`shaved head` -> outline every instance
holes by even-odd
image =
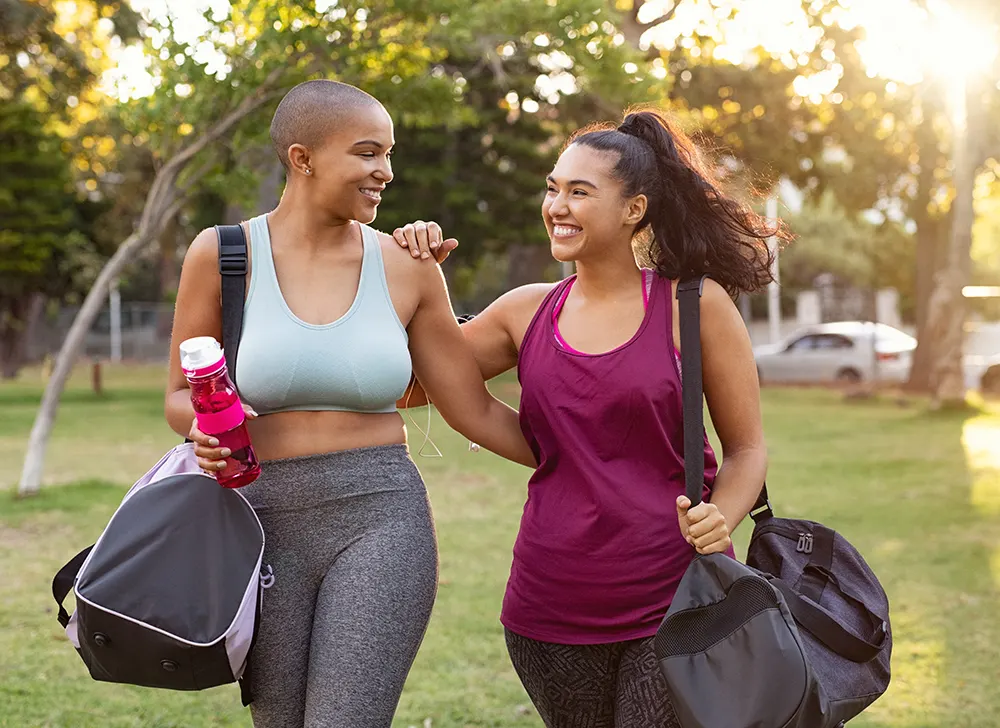
[[[312,80],[297,85],[286,94],[278,105],[270,126],[270,136],[276,152],[283,166],[288,170],[290,165],[287,149],[294,144],[300,144],[312,150],[317,149],[332,130],[344,123],[356,110],[368,108],[381,108],[381,104],[374,97],[351,85],[329,80]]]

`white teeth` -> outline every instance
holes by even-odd
[[[380,200],[381,198],[380,190],[364,189],[359,190],[365,195],[375,200]]]
[[[581,228],[561,225],[555,225],[553,229],[556,236],[561,237],[565,237],[572,236],[582,231]]]

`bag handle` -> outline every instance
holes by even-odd
[[[58,614],[57,618],[61,626],[65,628],[71,619],[63,604],[70,591],[72,591],[76,578],[79,572],[94,546],[91,545],[81,551],[62,567],[52,580],[52,593],[58,607]]]
[[[841,625],[820,606],[804,598],[795,592],[790,585],[779,578],[773,577],[767,580],[782,594],[794,620],[834,652],[856,663],[865,663],[875,658],[883,649],[887,636],[886,623],[865,606],[845,593],[844,596],[858,603],[875,626],[872,637],[868,639],[858,636]]]
[[[245,279],[248,269],[248,249],[246,237],[242,225],[215,225],[218,238],[218,248],[219,270],[221,278],[222,342],[229,375],[235,383],[238,348],[241,337],[245,302]]]
[[[704,480],[704,436],[702,355],[700,337],[700,301],[707,276],[682,280],[678,283],[676,295],[679,303],[682,383],[684,450],[686,494],[693,507],[700,503]],[[756,523],[772,514],[765,483],[750,514]]]

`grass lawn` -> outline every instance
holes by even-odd
[[[895,640],[892,688],[851,728],[991,728],[1000,724],[1000,603],[1000,411],[975,415],[927,414],[919,404],[903,408],[891,402],[847,403],[830,391],[769,389],[763,395],[771,457],[769,488],[780,514],[818,519],[843,532],[867,557],[890,595]],[[21,501],[0,493],[0,727],[56,726],[74,728],[251,726],[234,686],[189,695],[93,682],[59,629],[50,593],[50,579],[61,564],[98,535],[126,488],[177,440],[163,422],[161,408],[162,367],[108,370],[104,397],[90,393],[87,371],[79,371],[63,400],[46,467],[47,486],[37,498]],[[431,433],[445,458],[414,457],[426,480],[436,515],[441,555],[441,586],[432,621],[401,701],[394,728],[456,727],[537,728],[541,725],[508,662],[497,617],[529,471],[484,452],[475,454],[435,416]],[[38,371],[27,371],[18,382],[0,384],[0,486],[15,486],[41,388]],[[517,398],[515,386],[506,379],[492,388],[512,401]],[[749,529],[736,532],[742,555]],[[411,427],[415,452],[423,438]]]

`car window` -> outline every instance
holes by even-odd
[[[812,335],[806,335],[792,342],[787,348],[788,351],[793,351],[798,352],[810,350],[816,348],[816,336]]]
[[[815,347],[824,350],[840,350],[853,348],[854,344],[848,337],[840,335],[830,334],[816,336],[817,341]]]

